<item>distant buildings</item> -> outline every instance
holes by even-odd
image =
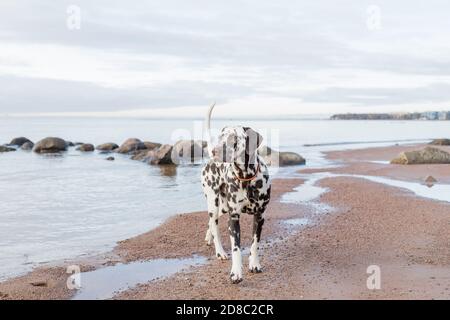
[[[438,116],[438,120],[450,120],[450,111],[443,111],[439,112]]]
[[[426,112],[421,114],[421,119],[426,120],[438,120],[439,116],[439,112],[431,111],[433,112]]]
[[[422,118],[425,120],[450,120],[450,111],[441,111],[439,112],[428,112],[422,113]]]
[[[450,111],[430,111],[419,113],[420,112],[408,113],[358,113],[336,114],[330,117],[331,120],[428,120],[432,121],[445,120],[450,120]]]

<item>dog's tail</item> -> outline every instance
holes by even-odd
[[[215,102],[209,107],[205,121],[206,125],[206,130],[207,146],[209,157],[212,158],[213,156],[213,147],[211,131],[211,119],[212,113],[216,103]]]

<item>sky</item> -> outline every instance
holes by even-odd
[[[212,102],[217,102],[217,115],[227,117],[288,117],[300,115],[323,115],[348,112],[390,112],[440,110],[450,110],[450,2],[444,0],[374,1],[352,0],[289,0],[231,0],[227,1],[205,0],[135,0],[131,1],[93,0],[1,0],[0,5],[0,115],[75,115],[134,117],[200,117]]]

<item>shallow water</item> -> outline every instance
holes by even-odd
[[[285,224],[298,227],[299,226],[301,227],[309,225],[311,223],[309,218],[293,218],[292,219],[288,219],[283,221]]]
[[[165,220],[169,215],[200,210],[203,206],[200,187],[197,183],[198,167],[179,167],[175,176],[164,176],[159,168],[149,166],[117,155],[114,162],[104,160],[105,156],[96,154],[80,154],[74,150],[61,157],[44,157],[19,151],[7,155],[14,164],[17,172],[3,174],[1,178],[0,193],[9,201],[3,201],[0,220],[0,276],[22,269],[28,269],[42,262],[62,259],[92,252],[106,251],[112,248],[116,240],[124,239],[149,230]]]
[[[127,264],[119,264],[112,266],[103,268],[93,271],[79,274],[81,287],[72,300],[100,300],[109,299],[121,292],[134,287],[139,284],[143,284],[161,277],[167,277],[189,267],[202,265],[206,262],[206,258],[202,257],[194,257],[185,259],[159,259],[142,262],[134,262]]]
[[[439,201],[450,202],[450,184],[441,184],[437,183],[431,186],[428,186],[421,183],[404,181],[387,178],[383,177],[369,176],[353,175],[353,177],[366,179],[371,181],[391,186],[409,190],[418,196]]]
[[[20,151],[0,154],[0,280],[29,271],[34,267],[51,261],[104,252],[111,249],[117,241],[143,233],[156,226],[174,214],[206,209],[199,181],[200,166],[181,166],[174,171],[149,166],[115,154],[116,161],[105,161],[106,156],[97,153],[81,154],[73,149],[60,157],[41,156],[30,152]],[[332,121],[222,121],[213,121],[213,127],[217,129],[229,124],[238,124],[250,126],[264,133],[266,143],[278,150],[300,152],[307,160],[307,167],[332,166],[336,164],[324,159],[322,151],[389,145],[394,144],[393,139],[403,140],[450,136],[450,127],[446,122]],[[58,136],[67,140],[94,143],[115,142],[119,144],[129,137],[137,137],[143,140],[170,143],[182,138],[202,138],[201,121],[173,120],[61,118],[0,118],[0,144],[9,142],[13,137],[25,136],[35,141],[47,136]],[[272,173],[277,176],[290,177],[297,168],[284,168]],[[421,132],[431,132],[433,137],[424,137]],[[306,192],[313,195],[315,187],[308,185],[313,189]]]
[[[327,191],[327,189],[315,185],[317,181],[323,178],[319,177],[307,177],[307,179],[304,183],[299,186],[295,188],[293,192],[289,192],[283,195],[281,199],[281,203],[293,203],[297,204],[306,203],[310,202],[318,198],[319,196]]]
[[[382,184],[407,190],[412,192],[418,196],[434,200],[450,202],[450,184],[441,184],[437,183],[431,186],[422,183],[406,181],[383,177],[363,175],[343,174],[337,174],[324,172],[305,175],[300,174],[299,176],[308,179],[305,183],[296,188],[295,191],[286,194],[282,197],[282,201],[288,203],[298,203],[305,204],[312,203],[319,198],[321,194],[327,192],[327,189],[314,185],[322,179],[328,178],[347,177],[363,179]]]

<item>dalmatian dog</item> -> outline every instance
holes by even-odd
[[[253,273],[261,273],[262,269],[258,255],[258,247],[264,222],[263,215],[270,201],[271,187],[268,168],[258,154],[257,150],[262,141],[262,136],[251,128],[238,126],[223,128],[218,138],[218,143],[214,146],[211,141],[211,131],[210,127],[211,117],[214,106],[212,105],[207,113],[206,123],[208,139],[208,152],[211,159],[204,167],[202,171],[202,184],[207,203],[209,218],[208,228],[205,240],[208,245],[214,244],[217,259],[225,260],[229,258],[222,245],[218,227],[219,217],[223,215],[228,215],[228,229],[231,242],[232,256],[232,266],[230,276],[232,283],[239,283],[243,280],[241,247],[240,214],[253,214],[253,224],[252,241],[249,260],[249,271]]]

